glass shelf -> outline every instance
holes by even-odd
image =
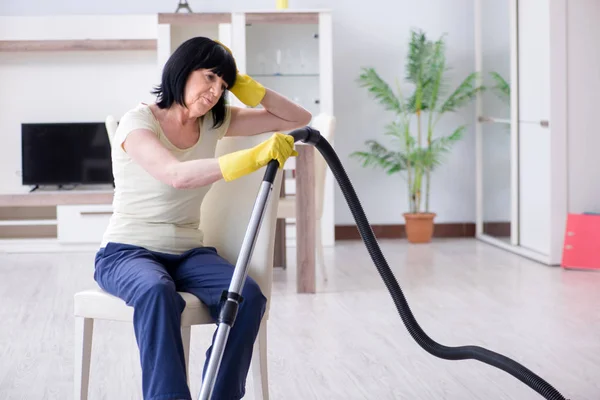
[[[286,77],[319,77],[319,73],[310,74],[312,73],[305,74],[299,73],[301,74],[293,73],[285,73],[283,74],[248,74],[249,76],[254,77],[279,77],[277,78]]]

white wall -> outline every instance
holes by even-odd
[[[392,86],[396,78],[402,79],[405,72],[405,60],[410,27],[417,27],[426,31],[432,39],[447,32],[448,63],[452,68],[450,86],[455,86],[474,69],[473,0],[433,0],[414,2],[416,1],[369,1],[374,12],[370,14],[364,10],[364,2],[349,1],[334,9],[334,27],[335,109],[339,119],[336,148],[356,189],[370,222],[376,224],[388,224],[403,223],[402,213],[408,209],[405,181],[400,175],[388,176],[378,170],[364,169],[354,160],[348,159],[348,154],[356,150],[363,149],[363,141],[374,137],[387,143],[387,137],[383,135],[385,125],[392,120],[392,115],[367,95],[366,89],[359,88],[355,82],[362,66],[373,66]],[[460,124],[467,123],[471,125],[464,140],[458,144],[432,179],[430,209],[438,214],[436,222],[475,221],[474,104],[457,115],[445,117],[439,124],[440,133],[449,134]],[[349,224],[354,222],[339,190],[336,199],[336,224]]]
[[[452,85],[459,83],[474,67],[473,0],[440,0],[406,1],[372,0],[367,3],[356,0],[335,1],[317,0],[295,0],[290,2],[290,8],[333,8],[334,34],[334,105],[337,119],[336,149],[355,187],[371,223],[378,224],[403,223],[402,213],[408,208],[404,182],[400,176],[388,177],[380,171],[361,168],[357,162],[348,158],[349,153],[362,148],[363,141],[370,138],[386,139],[381,132],[392,116],[371,99],[355,82],[362,66],[374,66],[384,78],[391,81],[404,75],[404,61],[411,26],[421,28],[433,38],[447,32],[448,59],[453,78]],[[474,137],[473,133],[474,107],[470,107],[459,114],[445,118],[439,124],[440,132],[448,133],[460,124],[469,123],[470,127],[465,138],[449,156],[447,162],[433,177],[431,207],[438,215],[437,222],[471,221],[475,219]],[[32,0],[25,2],[4,1],[0,2],[0,15],[118,14],[138,14],[175,11],[177,1],[152,0],[85,2],[74,0],[55,2]],[[243,0],[212,2],[190,0],[193,11],[230,11],[234,9],[262,9],[274,7],[275,0]],[[353,220],[341,192],[336,189],[336,224],[352,224]],[[143,96],[149,89],[142,85],[129,94]],[[105,100],[117,111],[122,105]],[[144,74],[153,72],[142,69]]]
[[[598,115],[600,104],[600,48],[596,40],[600,35],[600,3],[596,0],[569,0],[567,4],[568,8],[567,32],[568,60],[568,144],[569,172],[568,211],[574,213],[580,213],[589,211],[600,212],[600,127]]]
[[[21,186],[21,144],[20,137],[21,123],[42,122],[102,122],[109,113],[119,116],[140,101],[153,101],[148,84],[156,79],[156,52],[53,52],[51,53],[0,53],[0,133],[2,140],[0,178],[0,193],[24,192],[29,188]]]

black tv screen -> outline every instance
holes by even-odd
[[[85,184],[112,184],[113,180],[110,145],[105,124],[101,122],[86,123],[22,123],[22,185],[62,185]]]

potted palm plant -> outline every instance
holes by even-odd
[[[439,130],[451,133],[438,136],[438,123],[444,114],[454,112],[467,105],[483,87],[478,84],[478,76],[475,72],[470,74],[448,95],[446,90],[447,86],[447,71],[444,35],[435,41],[428,40],[424,32],[412,29],[405,68],[406,75],[405,80],[412,90],[409,96],[404,95],[400,84],[397,81],[395,90],[377,74],[374,68],[363,68],[358,81],[384,108],[394,114],[394,120],[386,126],[385,134],[391,137],[394,146],[393,150],[373,138],[365,142],[366,150],[353,152],[351,156],[360,159],[364,167],[374,167],[381,168],[389,175],[400,173],[406,177],[409,208],[403,215],[406,223],[405,227],[408,240],[412,243],[425,243],[430,241],[433,234],[435,213],[430,211],[430,190],[431,174],[441,165],[444,155],[449,152],[454,144],[462,138],[467,125],[458,126],[451,130],[446,126]]]

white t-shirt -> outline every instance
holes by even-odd
[[[154,132],[164,146],[180,161],[204,158],[214,158],[217,141],[226,134],[230,121],[230,113],[228,107],[225,120],[219,128],[214,129],[212,113],[207,113],[200,121],[200,136],[195,145],[184,150],[176,147],[168,140],[148,105],[142,103],[125,114],[120,120],[112,142],[112,164],[115,186],[112,215],[101,245],[105,247],[108,242],[127,244],[143,247],[152,251],[174,254],[180,254],[186,251],[203,245],[203,234],[199,228],[201,203],[211,185],[193,189],[176,189],[154,178],[138,164],[134,162],[122,148],[122,144],[129,133],[133,130],[143,128]]]

